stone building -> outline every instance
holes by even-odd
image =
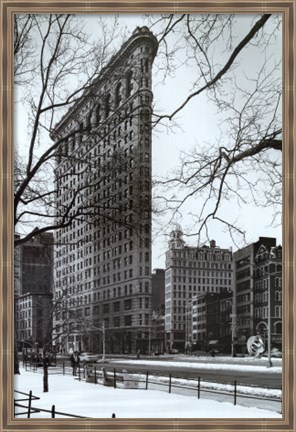
[[[231,342],[232,324],[231,320],[232,308],[232,300],[233,292],[228,290],[223,290],[219,293],[210,293],[210,292],[194,296],[192,300],[191,323],[192,341],[193,349],[204,350],[219,349],[219,351],[226,353],[231,351]]]
[[[19,293],[15,298],[15,313],[16,335],[18,349],[25,348],[36,348],[51,347],[52,329],[53,304],[52,300],[53,294],[53,235],[50,233],[43,233],[20,245],[15,248],[15,254],[18,258],[17,269],[17,280]]]
[[[223,249],[217,246],[214,240],[211,241],[209,246],[205,245],[200,247],[191,247],[186,245],[182,237],[182,232],[180,227],[176,227],[176,229],[172,232],[168,250],[166,254],[166,274],[165,297],[165,325],[167,344],[167,350],[176,349],[184,351],[185,345],[192,344],[192,340],[188,340],[190,333],[188,329],[190,325],[190,319],[188,315],[189,305],[193,297],[200,294],[213,293],[219,293],[222,291],[231,291],[233,282],[233,274],[232,253],[231,249]]]
[[[231,353],[232,331],[232,322],[231,318],[232,310],[232,292],[222,292],[218,294],[208,294],[206,301],[206,326],[208,347],[209,349],[212,341],[213,346],[217,345],[217,349],[224,353]]]
[[[192,298],[191,309],[188,313],[188,326],[191,330],[193,350],[195,348],[204,350],[206,349],[207,333],[207,327],[206,304],[206,299],[207,293],[205,293],[196,295]]]
[[[21,248],[19,247],[15,247],[14,250],[14,299],[18,298],[21,294],[21,265],[20,252]],[[21,235],[15,234],[14,237],[15,240],[19,240]]]
[[[164,310],[165,298],[165,270],[163,269],[154,269],[153,273],[152,274],[152,310],[157,311]]]
[[[267,348],[268,330],[268,315],[271,314],[270,318],[271,326],[271,347],[282,348],[282,250],[281,246],[269,248],[261,244],[255,257],[254,288],[254,328],[255,334],[260,334]],[[270,312],[269,309],[269,302],[270,304]]]
[[[254,283],[255,261],[255,257],[261,245],[269,249],[276,246],[276,239],[267,237],[259,237],[259,240],[239,250],[234,253],[235,282],[234,284],[233,307],[233,336],[237,351],[244,353],[247,339],[256,333],[256,329],[254,327]]]
[[[31,293],[32,294],[37,293],[52,294],[53,290],[53,247],[54,239],[52,233],[44,233],[34,237],[30,240],[15,248],[19,250],[19,257],[21,269],[20,272],[20,278],[21,294]]]
[[[152,312],[151,323],[152,327],[151,338],[151,352],[155,354],[160,354],[164,353],[165,349],[165,269],[155,269],[152,274]]]
[[[219,351],[226,353],[231,351],[231,345],[232,323],[231,317],[232,313],[232,300],[233,292],[229,290],[223,290],[219,293],[211,293],[209,292],[193,296],[190,308],[187,315],[188,323],[188,328],[190,332],[190,337],[192,341],[191,350],[197,350],[208,351],[211,347],[219,349]]]
[[[151,120],[152,94],[151,89],[152,65],[157,49],[157,40],[147,27],[138,27],[101,72],[88,91],[60,121],[51,135],[54,142],[62,138],[64,142],[57,154],[55,175],[58,192],[57,201],[57,221],[59,216],[59,209],[73,201],[72,213],[80,209],[81,216],[75,218],[69,226],[58,231],[56,236],[55,299],[60,302],[60,313],[55,320],[54,327],[58,348],[66,351],[70,349],[102,351],[102,329],[104,323],[106,348],[107,352],[122,353],[141,351],[148,352],[152,310],[151,267]]]
[[[29,292],[19,296],[15,303],[17,344],[18,350],[19,352],[23,348],[42,349],[44,348],[50,351],[52,347],[52,294],[38,293],[29,293]]]

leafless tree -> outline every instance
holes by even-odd
[[[20,231],[25,227],[26,234],[21,238],[16,240],[16,244],[22,244],[36,234],[68,226],[76,219],[103,215],[99,205],[92,206],[83,199],[81,205],[77,205],[78,198],[82,196],[87,188],[97,186],[104,176],[99,177],[94,172],[97,168],[91,149],[95,140],[104,138],[103,131],[99,137],[91,119],[92,111],[87,119],[82,119],[77,116],[76,126],[64,137],[54,137],[54,142],[50,141],[49,136],[57,122],[67,110],[75,104],[79,104],[85,97],[92,98],[94,109],[96,104],[94,88],[99,73],[111,57],[114,41],[118,37],[116,17],[112,26],[105,27],[105,22],[101,19],[100,26],[102,37],[99,43],[91,42],[88,34],[83,31],[81,22],[74,16],[68,15],[15,15],[15,56],[16,90],[17,100],[27,108],[28,118],[27,134],[24,133],[16,144],[15,175],[14,220]],[[88,181],[74,189],[62,192],[68,198],[63,201],[63,205],[57,207],[57,195],[61,192],[59,188],[62,178],[68,174],[63,171],[55,172],[57,162],[67,162],[67,168],[74,176],[88,173]],[[70,141],[78,137],[80,141],[88,140],[87,148],[82,154],[69,151]],[[109,164],[117,164],[115,155],[110,155]],[[29,229],[40,224],[40,220],[42,224],[39,228]],[[108,217],[107,211],[103,216]],[[34,50],[32,44],[34,38]]]
[[[241,205],[246,205],[250,200],[258,206],[273,206],[274,212],[273,222],[277,222],[281,212],[281,162],[282,140],[281,111],[281,59],[274,55],[273,47],[280,44],[281,17],[266,14],[249,19],[249,26],[237,31],[237,17],[230,15],[185,15],[154,16],[149,18],[149,23],[158,36],[160,44],[158,52],[158,72],[163,74],[164,83],[169,75],[176,75],[187,67],[191,67],[195,72],[195,78],[184,99],[170,112],[154,112],[153,121],[156,127],[162,126],[171,127],[179,121],[179,116],[195,99],[204,94],[217,109],[220,119],[221,137],[214,142],[201,143],[197,142],[193,148],[182,155],[180,167],[166,178],[156,182],[158,193],[156,197],[165,209],[169,209],[175,215],[180,212],[183,205],[197,195],[204,201],[200,211],[192,212],[199,240],[202,235],[208,237],[210,221],[215,220],[221,222],[231,235],[238,234],[244,236],[244,232],[231,216],[226,216],[221,207],[226,200],[232,200]],[[252,62],[250,51],[257,53],[262,61],[247,68],[245,62]]]

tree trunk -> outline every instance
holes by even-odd
[[[46,359],[44,359],[43,370],[44,371],[43,378],[43,392],[46,392],[50,391],[48,389],[48,365],[46,361]]]

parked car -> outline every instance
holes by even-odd
[[[207,349],[208,353],[213,356],[220,353],[220,349],[219,342],[218,340],[211,340],[208,342]]]
[[[193,352],[192,350],[192,355],[194,355],[198,357],[200,356],[204,356],[206,357],[208,356],[208,352],[205,350],[194,350]]]
[[[83,352],[79,354],[80,362],[81,363],[84,365],[88,363],[95,362],[99,359],[100,359],[101,355],[100,354],[96,354],[91,352]]]
[[[170,353],[173,354],[179,354],[179,350],[177,349],[171,349]]]

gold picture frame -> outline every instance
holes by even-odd
[[[0,105],[0,207],[1,211],[0,222],[1,245],[0,250],[0,286],[1,290],[0,313],[0,430],[5,432],[26,430],[59,431],[131,431],[194,431],[198,430],[217,431],[296,431],[296,410],[295,395],[296,381],[295,358],[296,349],[295,326],[296,297],[294,291],[296,276],[296,259],[295,211],[296,193],[295,183],[296,173],[296,156],[294,140],[296,136],[296,100],[295,96],[296,88],[296,41],[295,37],[296,25],[296,0],[269,0],[260,2],[252,0],[231,1],[191,0],[162,1],[104,0],[92,0],[82,1],[64,0],[60,2],[52,0],[1,0],[0,45],[1,66],[0,79],[1,98]],[[283,340],[283,404],[282,419],[142,419],[21,419],[13,417],[13,253],[13,207],[12,203],[13,189],[13,46],[13,13],[75,13],[86,14],[93,13],[102,14],[116,11],[118,13],[144,13],[148,12],[163,13],[209,13],[213,12],[230,13],[277,13],[283,16],[283,112],[284,134],[283,169],[283,260],[285,292],[283,298],[284,313]]]

